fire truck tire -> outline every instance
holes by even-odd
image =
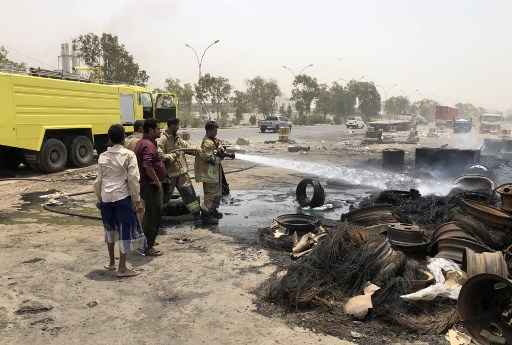
[[[61,171],[65,169],[67,163],[68,157],[68,151],[65,145],[60,139],[50,138],[44,141],[41,151],[37,155],[37,161],[39,169],[43,172],[47,173],[51,173]]]
[[[69,159],[73,166],[78,167],[84,167],[89,165],[93,162],[94,156],[94,149],[93,145],[91,141],[88,137],[84,136],[76,136],[71,142],[69,153]]]

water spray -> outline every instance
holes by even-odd
[[[295,160],[244,154],[237,154],[235,158],[261,165],[291,170],[309,175],[350,184],[353,185],[362,185],[372,187],[383,190],[393,188],[416,188],[423,194],[447,194],[451,188],[451,182],[417,179],[405,174],[376,170],[339,166],[322,163]]]

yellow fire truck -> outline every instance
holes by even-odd
[[[77,167],[89,165],[93,161],[95,148],[99,154],[107,148],[107,133],[110,126],[117,123],[124,125],[127,133],[133,132],[133,122],[138,119],[154,118],[163,122],[177,114],[177,99],[174,94],[166,93],[153,94],[145,88],[139,86],[98,84],[77,80],[67,80],[48,77],[0,72],[0,167],[15,167],[23,161],[31,167],[40,171],[48,173],[64,170],[68,164]]]

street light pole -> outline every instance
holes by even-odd
[[[312,64],[310,64],[305,66],[299,71],[299,75],[300,74],[305,70],[308,68],[315,66]]]
[[[185,44],[186,47],[192,50],[196,58],[196,59],[198,66],[198,85],[199,85],[202,75],[202,66],[205,55],[209,48],[210,48],[214,45],[220,42],[220,40],[216,40],[213,42],[204,49],[201,55],[201,57],[199,57],[197,50],[190,45],[189,44]],[[206,112],[208,116],[210,120],[210,114],[208,109],[205,104],[201,101],[200,102],[202,107]]]
[[[296,74],[293,69],[285,65],[284,65],[281,67],[291,73],[292,77],[295,78]]]
[[[295,70],[285,65],[282,66],[282,68],[290,72],[294,78],[299,74],[300,74],[306,69],[314,66],[313,64],[309,64],[303,67],[299,70],[299,73],[296,73]]]
[[[199,79],[201,78],[202,74],[202,65],[205,55],[209,48],[210,48],[214,45],[220,42],[220,40],[216,40],[213,42],[204,49],[201,55],[201,57],[199,57],[197,50],[190,45],[189,44],[185,44],[186,47],[192,50],[196,58],[196,59],[198,66]]]

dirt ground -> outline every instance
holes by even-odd
[[[92,181],[85,183],[78,181],[48,183],[25,181],[9,181],[0,183],[3,196],[0,200],[0,315],[0,339],[2,344],[198,344],[277,344],[292,341],[298,344],[346,344],[347,342],[298,327],[292,327],[283,319],[264,316],[256,311],[254,289],[275,270],[275,265],[265,250],[239,243],[228,237],[215,233],[208,229],[194,229],[184,224],[159,239],[159,247],[166,255],[153,259],[132,255],[128,262],[142,272],[138,277],[120,280],[102,268],[107,259],[100,222],[52,214],[38,208],[23,212],[21,194],[57,190],[68,193],[88,190]],[[262,168],[248,171],[245,180],[242,175],[230,179],[232,188],[252,188],[268,176],[268,169]],[[91,169],[83,169],[78,172],[52,175],[52,179],[79,175]]]
[[[267,251],[254,242],[241,241],[207,228],[195,229],[186,224],[174,227],[158,238],[159,248],[165,255],[152,259],[133,254],[129,258],[129,263],[142,273],[135,278],[119,279],[102,267],[108,262],[101,222],[51,213],[41,209],[39,195],[55,192],[74,193],[91,190],[94,166],[51,175],[35,176],[49,181],[0,181],[0,303],[0,344],[106,344],[145,344],[149,345],[180,344],[315,344],[384,343],[431,343],[427,340],[405,334],[384,338],[374,329],[365,329],[365,325],[347,320],[345,326],[354,325],[355,337],[349,331],[343,339],[327,335],[307,322],[307,314],[287,314],[272,307],[258,305],[254,291],[278,266],[287,262],[287,255]],[[258,167],[228,175],[232,190],[255,190],[285,180],[293,186],[301,177],[283,169]],[[316,147],[318,156],[337,162],[350,161],[356,156],[365,161],[379,155],[380,147],[361,153],[359,149],[333,154]],[[248,164],[226,163],[226,170],[236,170]],[[286,147],[273,148],[285,153]],[[267,145],[259,151],[269,150]]]

